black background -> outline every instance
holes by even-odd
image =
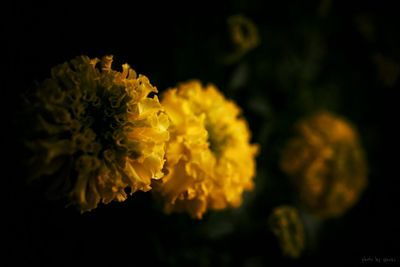
[[[5,85],[2,89],[3,151],[2,155],[5,204],[3,219],[6,223],[5,253],[7,257],[1,259],[7,265],[71,266],[81,264],[115,266],[120,263],[130,266],[264,266],[278,262],[290,265],[317,263],[323,266],[332,263],[362,265],[362,258],[393,258],[400,263],[398,205],[398,137],[394,132],[399,120],[395,114],[399,81],[389,86],[382,81],[374,57],[378,54],[400,63],[400,42],[396,6],[380,1],[357,1],[351,3],[333,3],[324,10],[322,6],[330,1],[307,1],[264,2],[235,0],[229,2],[173,4],[169,2],[142,4],[132,1],[124,3],[113,2],[88,4],[63,2],[33,3],[16,2],[2,11],[2,36],[6,45],[3,57]],[[255,191],[245,196],[245,201],[241,209],[208,213],[201,222],[192,220],[183,214],[167,216],[162,213],[150,194],[138,193],[123,203],[113,203],[82,215],[58,202],[50,202],[35,190],[24,185],[25,171],[22,167],[20,134],[25,130],[16,126],[24,123],[18,115],[21,93],[49,76],[51,67],[83,54],[94,58],[113,53],[115,70],[126,61],[139,73],[145,74],[161,92],[179,82],[195,78],[216,84],[226,95],[240,104],[253,132],[253,141],[261,145]],[[278,244],[268,229],[267,219],[274,206],[294,203],[293,191],[278,167],[280,151],[295,120],[321,107],[345,116],[357,126],[368,157],[369,167],[369,185],[358,203],[342,217],[325,221],[320,224],[315,243],[311,244],[298,261],[282,258]],[[260,33],[261,45],[232,64],[222,64],[221,59],[231,51],[226,22],[227,16],[243,14],[255,21]],[[367,37],[360,28],[359,23],[373,27],[373,34]],[[242,79],[235,83],[234,77],[242,75]]]

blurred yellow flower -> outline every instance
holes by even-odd
[[[297,136],[293,137],[288,143],[284,149],[281,163],[282,170],[290,176],[298,192],[300,201],[311,211],[321,217],[336,217],[341,215],[348,209],[353,206],[366,186],[367,182],[367,172],[366,162],[363,150],[360,144],[358,135],[355,129],[345,120],[327,112],[321,112],[299,121],[296,125]]]
[[[209,85],[203,88],[199,81],[191,81],[179,85],[177,89],[170,89],[163,94],[162,104],[171,121],[170,132],[170,139],[167,145],[166,154],[166,174],[161,181],[157,191],[165,198],[165,212],[187,212],[194,218],[201,218],[208,209],[223,209],[228,206],[236,207],[241,204],[243,191],[253,189],[253,178],[255,174],[255,158],[257,146],[250,144],[250,132],[246,121],[241,117],[239,108],[235,103],[224,98],[215,86]]]
[[[168,131],[169,121],[160,104],[156,95],[149,98],[149,94],[157,94],[157,89],[151,85],[147,77],[138,74],[125,63],[122,67],[122,72],[111,70],[112,56],[104,56],[99,67],[99,60],[81,56],[55,67],[51,70],[51,77],[40,84],[30,100],[35,128],[27,143],[34,155],[30,163],[35,177],[48,182],[50,193],[62,197],[66,197],[83,212],[96,208],[99,202],[108,203],[114,200],[123,201],[127,198],[127,189],[131,194],[139,190],[146,191],[150,189],[151,179],[160,179],[163,175],[162,169],[164,164],[165,144],[169,137]]]
[[[305,245],[305,238],[304,227],[298,211],[296,208],[289,206],[280,206],[275,208],[269,218],[269,223],[272,231],[275,235],[279,241],[280,247],[284,255],[293,258],[298,258],[301,254],[304,249]]]

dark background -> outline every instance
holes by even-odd
[[[362,265],[362,257],[393,258],[400,263],[398,204],[398,148],[394,129],[399,122],[394,109],[398,103],[398,78],[391,82],[380,74],[389,72],[375,59],[380,56],[386,59],[386,65],[399,67],[400,51],[399,25],[395,6],[384,1],[354,1],[350,4],[333,1],[285,1],[265,2],[233,0],[229,2],[203,2],[174,5],[169,2],[144,5],[133,1],[125,3],[110,2],[87,5],[66,2],[26,3],[18,1],[2,10],[2,42],[6,44],[2,62],[6,66],[1,95],[3,130],[2,174],[6,201],[3,216],[5,235],[5,255],[0,260],[10,265],[71,266],[81,264],[115,266],[122,263],[131,266],[265,266],[278,262],[289,265],[317,263],[321,265],[339,264]],[[106,54],[114,54],[114,69],[127,62],[139,73],[145,74],[161,92],[179,82],[195,78],[216,84],[226,95],[240,104],[253,132],[253,141],[261,144],[261,152],[257,159],[258,167],[255,191],[245,195],[244,203],[240,209],[209,213],[199,222],[183,214],[165,216],[150,194],[137,193],[124,203],[113,203],[82,215],[71,208],[64,208],[64,203],[47,201],[35,188],[25,187],[20,136],[24,129],[15,125],[24,125],[19,116],[21,93],[49,76],[52,67],[81,54],[99,58]],[[278,164],[282,146],[290,135],[293,123],[301,116],[322,108],[344,115],[357,126],[368,157],[369,167],[369,185],[358,203],[342,217],[307,225],[309,242],[303,256],[297,261],[282,258],[278,243],[267,226],[268,217],[274,207],[283,204],[295,204],[293,192]],[[232,64],[224,64],[222,59],[232,51],[226,21],[229,15],[242,14],[255,21],[260,34],[261,44]]]

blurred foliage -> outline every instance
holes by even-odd
[[[290,265],[333,262],[358,264],[363,256],[376,255],[398,258],[398,220],[393,216],[398,193],[394,175],[395,159],[387,152],[397,139],[391,137],[397,99],[393,97],[399,82],[400,43],[397,11],[391,4],[373,1],[338,2],[327,0],[302,2],[298,1],[281,2],[233,0],[227,3],[180,4],[179,9],[163,3],[169,7],[161,16],[151,12],[155,7],[136,6],[134,10],[111,4],[86,7],[63,3],[24,4],[17,1],[10,13],[13,17],[4,25],[7,47],[6,59],[9,63],[11,89],[4,92],[5,99],[18,99],[17,95],[32,85],[32,81],[46,78],[51,67],[80,54],[87,54],[93,57],[109,53],[132,64],[134,69],[150,78],[160,92],[180,82],[195,78],[207,83],[212,82],[241,107],[253,134],[253,142],[260,145],[254,191],[245,194],[243,203],[239,208],[207,213],[201,221],[194,221],[184,214],[163,215],[161,206],[148,194],[139,193],[123,203],[113,203],[81,216],[70,209],[64,209],[61,203],[45,201],[34,189],[27,189],[22,182],[25,172],[20,163],[22,151],[14,146],[19,134],[8,110],[18,111],[18,100],[6,102],[3,113],[7,120],[4,147],[10,151],[6,164],[11,173],[7,195],[10,202],[10,239],[7,239],[10,257],[25,264],[68,266],[79,263],[115,265],[121,263],[166,266],[264,266],[277,263]],[[268,219],[274,208],[281,205],[296,205],[295,193],[288,178],[278,167],[284,145],[291,136],[294,122],[317,110],[328,110],[349,120],[358,128],[367,156],[369,185],[357,204],[340,218],[322,221],[303,210],[298,210],[304,224],[306,245],[302,256],[295,260],[283,257],[278,242],[268,226]],[[227,19],[234,15],[243,15],[255,24],[259,38],[258,45],[227,64],[222,59],[231,53],[233,45]]]

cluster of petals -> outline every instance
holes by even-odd
[[[162,101],[158,101],[157,90],[146,76],[139,75],[125,63],[120,72],[112,69],[112,56],[105,56],[101,60],[81,56],[52,69],[50,78],[39,84],[29,100],[29,113],[34,123],[26,142],[32,153],[30,163],[32,177],[46,184],[50,195],[66,198],[82,212],[94,209],[101,203],[126,200],[128,195],[140,191],[149,191],[154,185],[164,202],[165,212],[185,211],[195,218],[200,218],[209,209],[220,209],[240,206],[243,192],[252,189],[255,172],[255,158],[257,146],[250,144],[250,133],[249,128],[238,107],[233,101],[227,100],[215,86],[209,85],[203,88],[199,81],[187,82],[165,92]]]

